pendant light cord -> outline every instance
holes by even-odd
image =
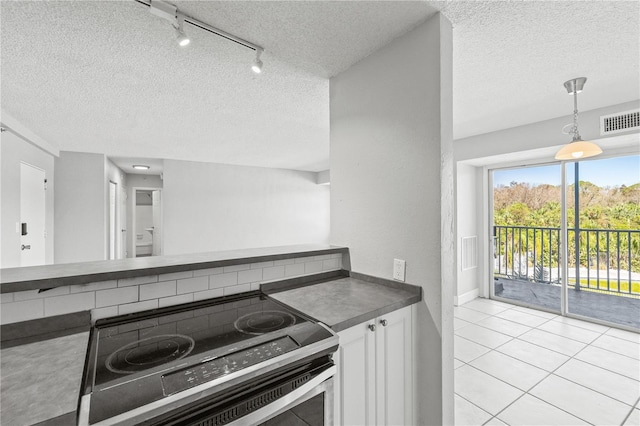
[[[578,117],[577,96],[577,89],[574,88],[574,94],[573,92],[574,98],[574,125],[572,130],[573,134],[573,141],[577,141],[582,139],[581,138],[579,134],[578,125]]]

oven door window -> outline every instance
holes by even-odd
[[[303,402],[275,417],[261,424],[261,426],[323,426],[325,423],[324,415],[325,411],[325,394],[321,393]]]

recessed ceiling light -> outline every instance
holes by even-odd
[[[134,169],[141,170],[149,170],[150,168],[150,166],[146,165],[134,165],[132,166]]]

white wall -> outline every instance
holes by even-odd
[[[459,163],[456,169],[456,228],[457,232],[456,241],[456,249],[458,260],[458,270],[455,294],[455,305],[461,304],[478,296],[478,277],[479,268],[462,270],[462,238],[476,236],[478,245],[481,244],[479,230],[482,212],[478,210],[478,205],[476,197],[477,193],[478,179],[481,178],[481,169],[470,165]],[[480,264],[479,257],[476,264]]]
[[[0,134],[0,170],[1,174],[0,183],[1,187],[0,216],[1,220],[0,227],[1,242],[0,267],[4,268],[20,266],[20,235],[16,230],[16,223],[20,223],[20,161],[25,162],[44,170],[48,188],[45,195],[45,228],[47,232],[45,251],[45,262],[50,265],[54,260],[54,242],[55,238],[54,223],[54,189],[56,185],[54,171],[54,156],[40,149],[23,139],[12,131],[5,131]]]
[[[419,411],[415,424],[443,425],[453,423],[453,307],[452,302],[455,271],[453,196],[452,117],[452,39],[450,22],[439,14],[330,80],[331,127],[331,244],[349,246],[352,271],[392,279],[393,258],[406,259],[406,282],[422,286],[424,299],[418,310],[417,407]]]
[[[56,177],[55,196],[56,203],[55,214],[55,263],[64,263],[101,260],[106,259],[107,236],[105,203],[108,195],[105,182],[105,156],[101,154],[96,154],[62,151],[55,162]]]
[[[170,160],[165,160],[163,177],[163,246],[165,255],[235,249],[251,247],[264,247],[308,243],[327,243],[329,234],[329,187],[322,185],[316,185],[316,173],[279,169],[273,169]]]

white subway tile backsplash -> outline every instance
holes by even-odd
[[[108,289],[117,287],[117,280],[111,280],[107,281],[103,281],[88,283],[87,284],[73,285],[69,286],[70,293],[74,293],[94,291]]]
[[[188,294],[183,294],[175,296],[163,298],[159,299],[159,307],[178,305],[179,304],[193,302],[193,293],[186,293]]]
[[[224,293],[223,288],[218,288],[216,289],[204,291],[193,293],[193,299],[194,301],[210,299],[213,298],[223,296]]]
[[[285,271],[285,267],[286,266],[282,265],[281,266],[277,266],[266,268],[263,269],[263,278],[262,276],[263,281],[267,281],[271,280],[284,278]]]
[[[197,277],[185,279],[177,280],[177,294],[191,293],[200,291],[209,290],[209,276],[200,276],[202,277]]]
[[[297,264],[286,265],[285,268],[285,277],[290,277],[302,275],[304,274],[305,267],[305,263],[295,263]]]
[[[250,283],[259,281],[263,279],[263,269],[249,269],[251,270],[238,271],[238,284]]]
[[[183,272],[179,272],[164,274],[159,275],[158,280],[159,281],[167,281],[184,279],[193,277],[193,271],[181,271]]]
[[[322,263],[322,269],[326,271],[327,270],[341,269],[341,264],[340,259],[333,258],[333,259],[324,260]]]
[[[241,264],[239,265],[226,266],[222,269],[224,273],[241,271],[244,270],[251,269],[251,265],[249,264]]]
[[[223,272],[223,268],[221,267],[217,267],[219,268],[215,268],[201,269],[193,271],[194,275],[194,277],[203,276],[207,276],[211,275],[222,274]]]
[[[127,303],[136,302],[138,301],[138,288],[135,286],[128,286],[130,287],[125,287],[110,289],[96,291],[95,295],[96,299],[96,308],[100,308],[108,306],[113,306]]]
[[[31,299],[52,297],[67,294],[69,294],[69,286],[63,286],[43,291],[35,290],[21,291],[14,293],[14,301],[30,300]]]
[[[311,261],[305,263],[305,269],[304,273],[307,274],[317,273],[322,271],[323,263],[323,261]]]
[[[233,272],[231,273],[225,273],[217,275],[213,275],[209,277],[209,289],[219,288],[223,287],[236,285],[238,282],[238,272]]]
[[[122,315],[134,312],[138,312],[158,308],[158,302],[157,298],[152,300],[149,300],[127,304],[121,305],[118,306],[118,314]]]
[[[176,281],[168,281],[164,282],[161,282],[149,284],[139,285],[139,300],[143,301],[144,300],[154,299],[176,295]]]
[[[253,263],[249,266],[251,266],[251,269],[259,269],[273,266],[275,262],[271,261],[267,261],[265,262]]]
[[[100,319],[112,317],[118,315],[118,306],[107,306],[109,307],[97,308],[91,310],[91,320],[94,322]]]
[[[223,293],[225,296],[249,291],[251,290],[251,284],[243,284],[234,286],[228,287],[223,288]]]
[[[44,300],[44,312],[45,316],[52,316],[87,310],[95,308],[95,292],[85,292],[83,293],[78,293],[46,298]]]
[[[0,310],[0,323],[5,324],[19,322],[44,317],[44,299],[33,299],[24,301],[8,303],[4,304]]]
[[[92,309],[92,321],[103,318],[199,300],[202,300],[259,289],[260,283],[338,269],[342,267],[342,253],[315,256],[310,256],[247,264],[122,279],[59,287],[40,293],[37,290],[2,294],[0,298],[2,304],[1,315],[2,323],[9,323]]]
[[[119,287],[144,284],[158,282],[158,275],[154,275],[150,276],[146,276],[130,278],[122,279],[118,279],[118,287]]]

